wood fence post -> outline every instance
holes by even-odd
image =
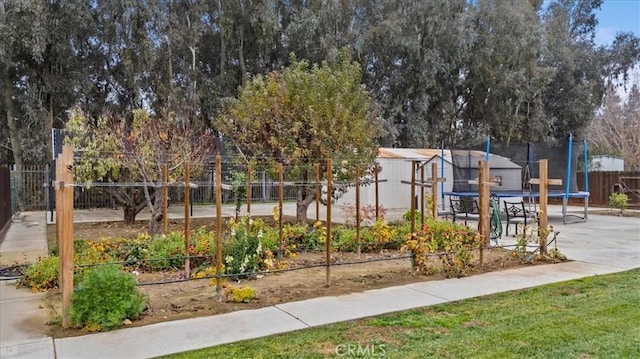
[[[167,235],[168,229],[168,165],[165,163],[162,168],[162,205],[163,227],[163,234]]]
[[[247,174],[247,185],[246,189],[247,205],[247,215],[249,219],[251,216],[251,209],[252,189],[252,165],[248,163]]]
[[[221,278],[222,272],[222,205],[221,207],[222,199],[222,186],[221,163],[220,155],[219,154],[215,156],[216,175],[215,182],[216,204],[216,292],[218,300],[222,301],[222,282]]]
[[[375,208],[376,222],[379,218],[379,178],[378,180],[379,172],[379,167],[377,163],[374,167],[374,172],[375,192]]]
[[[59,272],[58,276],[59,286],[62,290],[64,286],[63,267],[62,268],[63,263],[62,258],[63,258],[64,234],[63,230],[64,224],[64,200],[63,196],[64,190],[64,176],[62,155],[60,153],[56,160],[55,198],[56,220],[55,224],[56,226],[56,235],[58,248],[59,268],[58,267]]]
[[[356,194],[355,192],[356,220],[356,231],[357,251],[357,255],[359,259],[361,255],[361,242],[360,223],[361,219],[360,206],[360,175],[359,166],[356,166],[355,171],[355,186]]]
[[[190,162],[186,161],[184,167],[184,194],[185,198],[184,205],[184,231],[185,259],[184,263],[185,267],[185,278],[190,278],[190,255],[189,251],[190,241],[190,179]]]
[[[421,219],[421,230],[424,226],[424,222],[425,200],[425,167],[426,163],[420,165],[421,170],[420,175],[420,203],[421,209],[420,207]]]
[[[283,164],[279,162],[278,166],[279,188],[279,193],[278,210],[279,216],[278,220],[279,236],[279,241],[280,245],[278,255],[278,259],[281,260],[284,258],[284,243],[283,220],[283,199],[284,195],[283,190],[284,192],[283,173]]]
[[[539,226],[538,231],[540,239],[540,251],[543,255],[547,253],[548,222],[548,203],[547,199],[548,191],[547,185],[548,185],[548,159],[541,159],[539,163],[539,179],[540,207]]]
[[[415,195],[416,169],[416,162],[414,159],[411,163],[411,204],[410,208],[411,212],[411,224],[410,228],[411,234],[411,238],[413,239],[415,235],[415,212],[416,210]]]
[[[63,327],[69,327],[70,321],[70,317],[71,299],[74,285],[73,280],[74,269],[73,256],[74,252],[73,243],[74,232],[73,223],[74,198],[73,149],[72,145],[64,145],[62,155],[63,179],[64,183],[63,194],[64,201],[63,208],[63,239],[62,254],[60,258],[62,262],[62,276],[63,280],[62,297]]]
[[[432,217],[435,221],[437,219],[438,189],[437,190],[438,184],[437,163],[433,162],[431,166],[431,211]]]
[[[315,178],[315,196],[316,222],[319,222],[320,219],[319,214],[320,203],[321,195],[320,174],[320,166],[318,163],[314,164]]]

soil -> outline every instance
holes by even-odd
[[[332,253],[332,263],[340,263],[381,259],[385,260],[354,264],[331,266],[331,286],[326,286],[326,266],[276,273],[271,273],[255,279],[226,283],[235,286],[247,285],[255,289],[258,297],[248,303],[232,303],[217,295],[215,283],[208,279],[201,279],[165,284],[140,286],[141,290],[149,296],[149,308],[141,318],[132,322],[127,326],[136,327],[161,322],[226,313],[239,310],[252,309],[270,306],[285,302],[298,301],[316,297],[340,295],[373,289],[446,278],[438,269],[439,260],[434,259],[434,272],[429,274],[412,273],[410,258],[390,259],[408,255],[399,251],[385,251],[377,253],[364,253],[359,257],[354,253]],[[134,236],[146,230],[146,223],[142,222],[127,226],[119,223],[99,223],[75,224],[75,237],[84,239],[119,236]],[[497,248],[484,250],[482,264],[476,263],[469,275],[477,274],[528,265],[513,257],[511,251]],[[168,281],[184,278],[182,271],[156,273],[138,273],[137,280],[142,283]],[[323,252],[301,253],[293,259],[287,259],[292,267],[324,263],[326,256]],[[63,329],[57,324],[48,326],[47,333],[56,337],[64,337],[82,335],[87,333],[78,329]],[[51,292],[45,301],[52,314],[52,319],[60,313],[61,297],[60,292]],[[193,219],[192,228],[205,225],[211,229],[213,225],[213,219]],[[171,221],[170,229],[183,229],[181,221]],[[49,234],[55,238],[55,228],[49,228]]]

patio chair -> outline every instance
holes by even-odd
[[[477,200],[470,198],[460,198],[456,199],[450,198],[450,211],[452,212],[453,222],[455,223],[457,218],[464,218],[464,224],[467,225],[467,220],[472,220],[477,221],[479,218],[479,209],[478,205]]]
[[[506,235],[509,236],[509,228],[511,224],[515,224],[515,235],[519,234],[518,233],[518,226],[522,224],[526,227],[536,215],[535,212],[531,212],[525,209],[525,205],[524,201],[513,202],[503,201],[506,215]]]

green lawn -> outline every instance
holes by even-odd
[[[169,356],[168,358],[317,358],[326,357],[453,358],[640,358],[640,269],[617,274],[593,277],[524,290],[482,297],[374,318],[316,328]]]

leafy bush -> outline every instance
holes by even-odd
[[[242,219],[237,221],[233,220],[228,223],[229,232],[225,235],[223,246],[223,258],[225,265],[227,274],[241,274],[237,278],[245,277],[243,274],[253,273],[259,269],[260,257],[262,253],[262,248],[261,239],[263,235],[262,229],[252,228],[252,221]]]
[[[446,222],[440,222],[429,219],[424,226],[414,237],[407,240],[404,248],[411,250],[414,255],[414,263],[416,270],[426,272],[430,271],[428,264],[428,255],[432,253],[438,253],[442,263],[444,272],[450,277],[464,277],[471,266],[472,253],[483,244],[483,239],[477,231],[456,223]]]
[[[626,194],[622,193],[612,193],[609,198],[609,203],[612,208],[613,208],[619,209],[621,214],[627,207],[628,203],[628,197]]]
[[[29,287],[34,292],[45,291],[57,288],[59,285],[58,281],[59,271],[59,258],[56,256],[51,256],[44,258],[39,258],[37,262],[28,267],[24,272],[22,278],[17,282],[18,286],[22,286]]]
[[[125,319],[135,319],[141,316],[146,307],[147,297],[138,290],[134,276],[114,266],[107,265],[88,271],[72,295],[71,320],[74,326],[79,328],[83,327],[92,330],[110,330],[121,326]]]

